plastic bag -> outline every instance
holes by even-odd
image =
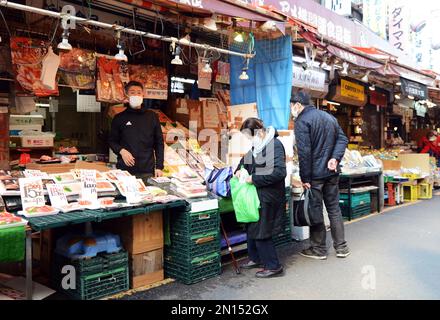
[[[237,222],[245,223],[258,222],[259,220],[259,214],[260,202],[255,185],[246,183],[241,183],[237,177],[233,177],[230,182],[232,199]]]

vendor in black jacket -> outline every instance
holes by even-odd
[[[242,165],[250,175],[247,182],[255,185],[260,202],[260,208],[259,212],[260,218],[258,222],[246,224],[249,260],[250,261],[240,267],[247,269],[262,267],[265,268],[255,274],[259,278],[266,278],[283,275],[283,267],[279,262],[277,254],[272,238],[275,235],[280,234],[283,230],[283,219],[285,216],[285,211],[286,199],[285,194],[286,160],[284,147],[278,139],[278,133],[273,127],[265,128],[261,119],[249,118],[242,124],[241,130],[252,142],[253,147],[241,160],[235,174],[240,177],[240,170]]]
[[[312,197],[311,202],[314,214],[322,216],[323,200],[326,206],[330,222],[332,236],[337,257],[346,258],[350,253],[345,240],[343,220],[339,204],[339,164],[343,157],[347,146],[348,140],[337,121],[333,116],[310,105],[310,97],[308,93],[301,91],[293,96],[292,114],[295,121],[295,135],[299,160],[300,174],[304,189],[312,189]],[[303,251],[300,255],[315,259],[322,260],[327,259],[326,228],[323,221],[310,227],[310,238],[311,248]]]
[[[160,123],[157,114],[148,110],[143,104],[144,89],[142,84],[138,82],[132,81],[126,85],[125,90],[129,101],[126,105],[127,109],[116,115],[112,121],[109,142],[111,149],[118,155],[117,168],[125,170],[145,181],[150,177],[155,176],[162,176],[162,171],[164,167],[164,142]]]

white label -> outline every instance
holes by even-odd
[[[41,178],[21,178],[19,180],[21,199],[22,203],[23,211],[31,207],[40,207],[45,205],[45,201],[43,191],[43,186]]]
[[[39,170],[30,170],[26,169],[24,172],[24,176],[27,178],[37,177],[42,178],[49,178],[48,174]]]
[[[97,202],[97,197],[98,199],[96,184],[97,184],[96,177],[96,171],[94,170],[81,170],[81,181],[82,185],[81,192],[81,200],[87,200],[92,202],[93,203]]]
[[[137,184],[136,177],[132,176],[126,176],[120,178],[121,183],[123,184],[123,188],[125,189],[125,194],[127,203],[132,204],[137,203],[139,200]]]
[[[48,192],[51,204],[54,208],[60,208],[64,207],[68,205],[67,197],[65,193],[62,185],[56,184],[48,184],[46,187]]]

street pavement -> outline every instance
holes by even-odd
[[[236,275],[231,265],[225,266],[220,276],[189,286],[175,282],[145,291],[122,297],[119,299],[145,299],[149,300],[178,299],[188,300],[211,299],[265,299],[287,299],[291,300],[314,299],[440,299],[440,197],[436,196],[431,200],[426,200],[408,206],[404,206],[376,215],[346,225],[346,238],[353,254],[345,259],[337,259],[333,248],[330,249],[328,259],[324,261],[316,261],[301,257],[298,253],[307,243],[295,243],[279,250],[280,258],[285,267],[285,277],[270,279],[255,279],[255,270],[243,270],[241,275]],[[331,237],[328,232],[328,244],[331,248]]]

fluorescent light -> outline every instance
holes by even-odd
[[[396,83],[397,86],[401,86],[401,82],[400,81]]]
[[[331,101],[327,101],[327,104],[336,105],[336,106],[340,106],[342,104],[335,102]]]
[[[50,104],[42,103],[36,103],[35,106],[38,107],[42,107],[49,108],[50,106]]]
[[[400,100],[398,99],[402,99],[401,98],[400,94],[395,94],[395,99]]]
[[[172,77],[171,80],[175,82],[179,82],[193,84],[195,83],[195,80],[193,79],[189,79],[177,77]]]

